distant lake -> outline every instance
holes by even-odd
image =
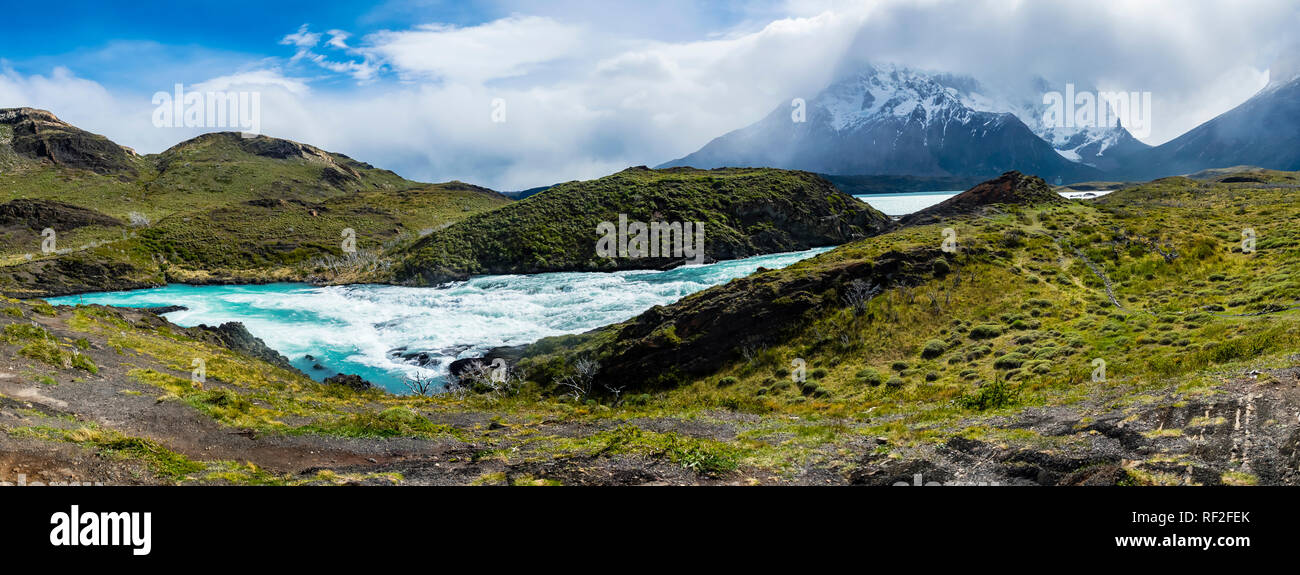
[[[913,213],[942,202],[962,192],[964,190],[945,190],[943,191],[931,191],[888,194],[867,194],[854,196],[889,216],[897,217]],[[1062,197],[1070,199],[1091,199],[1108,194],[1113,190],[1084,191],[1061,192]]]

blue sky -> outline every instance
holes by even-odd
[[[430,23],[464,27],[481,24],[520,13],[591,17],[590,2],[478,2],[435,0],[398,0],[374,3],[331,0],[225,0],[213,3],[135,2],[124,3],[76,0],[46,3],[20,3],[5,7],[6,18],[25,25],[8,26],[0,39],[0,55],[15,71],[38,74],[58,65],[105,85],[130,89],[149,82],[149,77],[190,78],[189,82],[235,72],[260,60],[291,57],[292,51],[279,45],[281,38],[305,25],[316,31],[345,30],[355,39],[380,30],[399,30]],[[607,4],[627,27],[666,41],[690,39],[745,23],[749,15],[779,14],[770,2],[702,2],[611,2]],[[667,27],[647,26],[637,15],[649,17],[666,13],[682,15]],[[616,23],[605,20],[603,27]]]
[[[655,164],[687,154],[720,134],[747,125],[793,97],[812,97],[840,71],[859,61],[888,61],[910,66],[975,75],[985,82],[1010,85],[1036,74],[1055,80],[1154,92],[1159,113],[1151,144],[1168,139],[1247,99],[1267,81],[1270,64],[1300,22],[1295,5],[1282,0],[1252,0],[1241,3],[1183,0],[1068,2],[1008,2],[1004,0],[766,0],[754,2],[674,0],[613,2],[492,0],[478,2],[423,0],[377,2],[230,0],[217,3],[79,2],[22,3],[5,7],[11,24],[0,37],[0,107],[35,106],[145,153],[157,152],[208,129],[158,127],[151,122],[152,95],[181,83],[188,90],[252,91],[261,95],[262,133],[312,143],[427,182],[459,179],[508,190],[605,175],[631,165]],[[490,121],[496,101],[504,102],[505,122]]]

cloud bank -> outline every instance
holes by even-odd
[[[1104,89],[1153,92],[1153,131],[1147,143],[1159,144],[1244,101],[1267,83],[1272,62],[1294,50],[1287,39],[1300,21],[1300,10],[1292,2],[1122,1],[1078,3],[953,0],[829,2],[797,0],[752,10],[730,25],[684,37],[672,25],[673,14],[693,14],[682,2],[657,12],[646,6],[584,11],[562,1],[545,10],[521,7],[519,13],[473,25],[427,24],[357,35],[345,30],[289,29],[267,56],[236,70],[217,70],[193,84],[211,89],[252,90],[262,92],[262,129],[265,134],[312,143],[427,182],[458,179],[507,190],[602,176],[632,165],[652,165],[690,153],[720,134],[750,124],[793,97],[810,98],[836,76],[865,62],[893,62],[918,68],[968,74],[1006,90],[1031,89],[1035,76],[1062,87],[1067,82]],[[69,121],[147,153],[160,151],[203,130],[153,128],[149,95],[172,86],[142,86],[112,90],[61,67],[42,75],[22,75],[0,63],[0,106],[27,105],[49,109]]]

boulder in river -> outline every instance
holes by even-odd
[[[354,374],[343,374],[341,373],[324,379],[322,383],[334,385],[340,385],[348,387],[356,391],[365,391],[374,387],[372,383]]]

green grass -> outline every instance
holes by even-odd
[[[12,169],[0,171],[0,202],[21,198],[56,200],[97,211],[125,222],[139,221],[127,227],[95,225],[58,231],[58,247],[71,253],[42,254],[40,229],[22,230],[0,236],[0,288],[21,295],[41,295],[53,278],[30,279],[29,262],[56,258],[72,262],[65,270],[112,263],[114,280],[147,284],[227,278],[296,280],[322,276],[344,281],[361,280],[359,270],[340,270],[329,258],[342,256],[342,230],[354,230],[357,250],[373,256],[415,241],[420,235],[477,213],[510,203],[508,199],[490,190],[462,183],[427,184],[411,181],[342,156],[304,147],[304,152],[275,158],[278,140],[262,137],[246,140],[235,134],[209,134],[182,143],[160,154],[134,158],[135,172],[108,175],[27,161],[16,162]],[[370,276],[383,270],[365,269]]]
[[[666,369],[650,364],[620,375],[626,392],[664,391],[656,403],[661,410],[690,412],[707,405],[770,416],[885,418],[900,425],[881,429],[892,438],[946,437],[942,429],[956,430],[971,413],[1015,411],[1028,406],[1073,404],[1100,393],[1181,386],[1190,391],[1216,373],[1275,364],[1300,347],[1300,311],[1286,311],[1300,302],[1300,210],[1289,187],[1270,188],[1174,179],[1162,180],[1111,194],[1103,202],[1013,207],[1003,214],[907,228],[855,242],[785,268],[764,272],[689,296],[656,314],[588,334],[538,342],[527,351],[523,366],[544,390],[574,357],[587,356],[615,368],[622,354],[651,345],[641,335],[674,326],[680,340],[665,357],[717,354],[716,370],[665,376]],[[743,337],[767,336],[753,356],[707,349],[707,333],[682,327],[747,320],[716,315],[715,301],[734,307],[751,300],[768,315],[792,298],[792,286],[822,285],[826,291],[798,294],[809,310],[793,322],[766,321],[746,328]],[[890,258],[904,261],[890,284],[858,314],[843,301],[841,278]],[[939,254],[948,265],[942,271],[932,264],[945,227],[956,228],[963,249],[957,254]],[[806,362],[810,383],[781,388],[796,357]],[[1240,230],[1249,226],[1257,231],[1257,251],[1242,254]],[[1122,309],[1110,303],[1103,280],[1081,258],[1086,257],[1110,282]],[[1105,382],[1091,381],[1096,358],[1107,362]],[[746,342],[726,342],[733,351]]]
[[[703,223],[707,256],[723,259],[798,249],[844,241],[839,227],[824,224],[831,219],[851,224],[850,237],[862,237],[885,225],[886,217],[810,173],[768,169],[658,170],[632,168],[600,179],[561,184],[519,202],[465,219],[416,242],[393,270],[396,280],[429,285],[470,274],[590,270],[594,271],[641,267],[669,261],[665,258],[604,258],[596,253],[597,227],[601,222],[618,222],[621,213],[631,222],[688,222]],[[791,230],[800,227],[821,229],[820,235],[811,246],[807,237],[795,237]],[[772,223],[773,212],[790,223],[778,230]]]

